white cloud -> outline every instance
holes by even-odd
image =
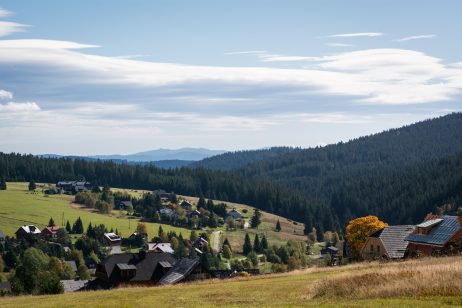
[[[5,99],[11,99],[13,98],[13,94],[11,92],[4,90],[0,89],[0,100]]]
[[[25,25],[13,22],[1,21],[0,22],[0,37],[9,35],[13,33],[19,32],[23,32],[27,26],[28,25]]]
[[[430,34],[426,35],[420,35],[405,37],[397,40],[397,42],[403,42],[412,40],[425,39],[430,39],[435,37],[437,36],[433,34]]]
[[[0,7],[0,18],[7,17],[11,15],[11,12],[8,11]]]
[[[252,50],[250,51],[240,51],[228,52],[224,54],[227,55],[233,55],[250,54],[260,54],[268,52],[264,50]]]
[[[382,36],[383,34],[384,33],[376,32],[361,32],[359,33],[352,33],[336,34],[327,36],[327,37],[334,38],[341,38],[358,37],[373,37]]]
[[[35,82],[51,88],[55,91],[61,87],[66,95],[71,94],[67,88],[74,86],[120,85],[126,87],[139,87],[168,91],[171,100],[177,96],[226,97],[255,99],[258,93],[268,93],[269,89],[273,95],[279,91],[287,95],[297,95],[301,97],[311,94],[325,96],[338,95],[355,97],[358,102],[373,104],[409,104],[435,102],[449,100],[462,91],[461,68],[445,65],[442,60],[416,51],[400,49],[372,49],[340,53],[335,55],[320,57],[285,56],[269,54],[256,54],[263,61],[312,61],[311,66],[303,69],[286,69],[263,67],[239,67],[197,66],[132,60],[86,54],[74,49],[86,48],[95,46],[69,42],[38,40],[1,40],[0,45],[0,68],[6,73],[13,66],[29,70],[35,74],[22,73],[23,78],[37,78]],[[43,71],[47,77],[53,80],[44,85],[42,75],[37,75],[36,71]],[[243,89],[252,89],[246,94],[242,94]]]
[[[16,103],[18,102],[8,102],[5,104],[0,104],[0,113],[26,113],[38,111],[40,110],[40,107],[34,102]]]
[[[333,47],[349,47],[353,46],[352,44],[340,43],[326,43],[325,45]]]

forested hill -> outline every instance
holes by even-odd
[[[244,177],[272,179],[287,187],[293,188],[311,197],[326,199],[330,199],[333,192],[349,182],[351,178],[365,174],[374,174],[378,176],[389,168],[398,169],[421,162],[442,158],[462,151],[462,113],[455,113],[446,116],[383,132],[375,135],[359,138],[345,143],[341,143],[324,147],[296,151],[245,166],[237,172]]]
[[[0,153],[0,178],[9,181],[28,181],[33,180],[37,182],[55,183],[62,180],[77,180],[84,179],[94,184],[125,188],[153,190],[161,188],[167,191],[185,195],[198,196],[220,200],[246,204],[289,218],[303,222],[308,217],[315,221],[314,225],[319,231],[321,236],[322,230],[340,230],[340,224],[326,202],[313,201],[299,193],[292,191],[274,182],[256,179],[246,179],[237,174],[230,173],[225,171],[215,171],[201,168],[195,169],[186,168],[174,169],[160,169],[151,164],[134,165],[126,163],[117,163],[110,161],[90,161],[82,159],[56,158],[42,158],[31,155],[11,154]]]
[[[344,182],[342,187],[332,194],[331,207],[343,223],[351,218],[373,214],[377,215],[385,221],[394,224],[414,224],[420,222],[430,212],[437,213],[442,210],[441,214],[450,214],[461,215],[462,211],[462,152],[445,158],[416,164],[402,169],[398,168],[391,168],[379,175],[364,173],[360,176],[352,178]]]
[[[250,164],[258,162],[277,157],[284,154],[297,152],[302,150],[300,148],[286,147],[272,147],[267,149],[248,150],[229,152],[207,158],[190,164],[189,166],[194,168],[201,167],[213,170],[231,170],[240,168]]]

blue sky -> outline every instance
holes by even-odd
[[[157,148],[204,147],[215,149],[237,150],[282,145],[309,147],[345,140],[460,110],[462,83],[462,43],[458,39],[461,26],[458,14],[462,8],[458,1],[443,1],[427,4],[417,1],[104,1],[49,1],[0,0],[0,136],[0,151],[9,152],[76,154],[130,153]]]

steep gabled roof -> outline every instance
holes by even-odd
[[[376,237],[381,240],[389,258],[393,259],[396,258],[403,258],[407,248],[408,242],[404,239],[416,228],[412,225],[397,225],[395,226],[388,226],[372,235],[372,237]]]
[[[447,241],[458,232],[461,228],[459,216],[452,216],[446,215],[441,217],[442,221],[441,221],[427,234],[411,234],[405,239],[410,242],[431,245],[440,246],[444,246]]]
[[[110,256],[101,263],[105,268],[106,272],[110,280],[113,275],[114,268],[120,265],[119,268],[123,264],[131,268],[136,267],[136,275],[129,280],[132,281],[149,281],[152,277],[155,270],[159,262],[166,261],[173,265],[176,263],[176,259],[170,254],[164,253],[146,252],[145,256],[141,258],[141,254],[131,253],[125,253],[113,255]]]
[[[22,229],[23,230],[27,233],[30,234],[39,234],[41,233],[40,229],[33,225],[24,225],[19,228],[17,232]]]
[[[163,285],[170,284],[174,284],[179,282],[186,278],[191,272],[193,272],[196,267],[199,266],[199,262],[195,260],[187,258],[183,258],[176,263],[167,273],[166,275],[162,277],[159,283]]]

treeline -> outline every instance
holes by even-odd
[[[320,233],[329,230],[339,230],[340,226],[337,219],[328,206],[327,202],[320,202],[307,198],[302,195],[273,182],[259,179],[248,179],[239,175],[224,171],[214,171],[200,168],[196,169],[183,168],[164,170],[151,165],[132,165],[116,163],[109,161],[89,161],[77,159],[55,158],[40,158],[32,155],[10,154],[0,153],[0,177],[10,181],[29,181],[33,179],[38,182],[56,182],[62,180],[71,180],[84,179],[96,185],[125,188],[153,190],[160,188],[180,194],[195,196],[202,196],[207,198],[247,204],[269,212],[296,220],[309,222],[307,230],[315,227]]]

